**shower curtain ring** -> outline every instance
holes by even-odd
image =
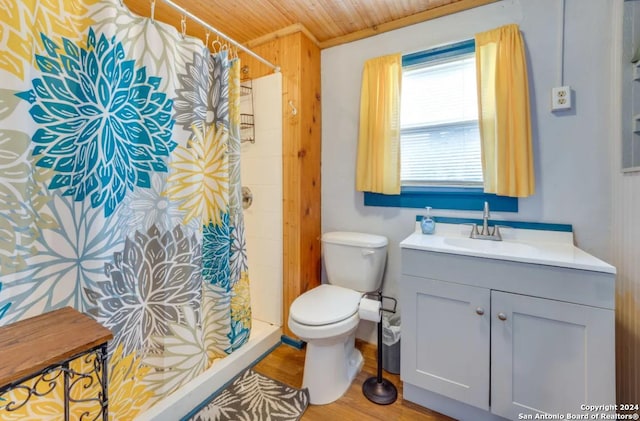
[[[155,0],[151,0],[150,13],[150,19],[151,23],[155,23],[155,5],[156,1]]]
[[[213,53],[219,53],[221,50],[221,46],[222,44],[220,40],[218,35],[216,33],[216,39],[212,41],[212,45],[211,43]]]
[[[210,33],[211,32],[207,31],[205,33],[205,45],[208,50],[209,47],[209,43]]]
[[[186,15],[183,15],[181,18],[181,30],[182,38],[185,38],[186,34]]]

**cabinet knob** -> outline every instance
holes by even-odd
[[[499,314],[497,315],[499,319],[503,321],[507,320],[507,315],[505,313],[499,312],[501,313],[497,313]]]
[[[484,308],[480,307],[477,307],[476,309],[476,313],[479,315],[483,315],[485,312]]]

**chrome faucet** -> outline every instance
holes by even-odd
[[[470,238],[475,239],[480,239],[498,241],[502,241],[502,239],[498,225],[489,226],[488,224],[490,216],[489,204],[486,200],[484,203],[482,228],[479,231],[479,227],[475,223],[469,224],[472,228],[471,229]]]
[[[489,230],[488,221],[490,216],[489,205],[487,201],[484,202],[483,215],[483,221],[482,230],[480,234],[481,235],[489,235]],[[495,232],[495,227],[494,230]]]

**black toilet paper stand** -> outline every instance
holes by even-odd
[[[397,390],[394,384],[382,377],[382,316],[377,327],[378,344],[377,345],[377,376],[370,377],[364,382],[362,387],[363,393],[370,401],[380,405],[387,405],[397,401]],[[397,300],[395,298],[383,296],[381,290],[375,295],[381,303],[380,312],[396,313]],[[393,309],[385,309],[383,305],[383,299],[388,299],[394,301]]]

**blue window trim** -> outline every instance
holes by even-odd
[[[482,210],[485,201],[489,202],[491,210],[506,212],[518,212],[518,198],[507,197],[484,193],[482,188],[461,187],[413,186],[402,186],[400,195],[386,195],[368,192],[364,193],[364,206],[371,206],[417,208],[422,208],[429,206],[435,209],[474,210]],[[402,66],[406,67],[438,59],[446,58],[475,52],[475,40],[472,39],[439,47],[402,56]]]
[[[518,199],[513,197],[498,196],[494,194],[488,194],[483,192],[482,188],[446,187],[430,187],[402,186],[400,195],[387,195],[368,192],[364,192],[364,206],[371,206],[415,208],[424,208],[429,206],[435,209],[474,210],[482,210],[485,201],[489,202],[490,210],[505,212],[518,212]]]
[[[573,228],[571,224],[547,223],[538,222],[518,221],[495,220],[489,219],[489,227],[497,224],[514,228],[534,230],[539,230],[563,232],[573,232]],[[434,216],[433,219],[438,223],[457,224],[474,223],[477,225],[482,225],[483,221],[482,219]],[[420,222],[423,218],[423,215],[416,215],[416,222]]]
[[[402,56],[402,66],[406,67],[430,61],[437,59],[441,59],[475,52],[475,40],[473,39],[434,48]]]

